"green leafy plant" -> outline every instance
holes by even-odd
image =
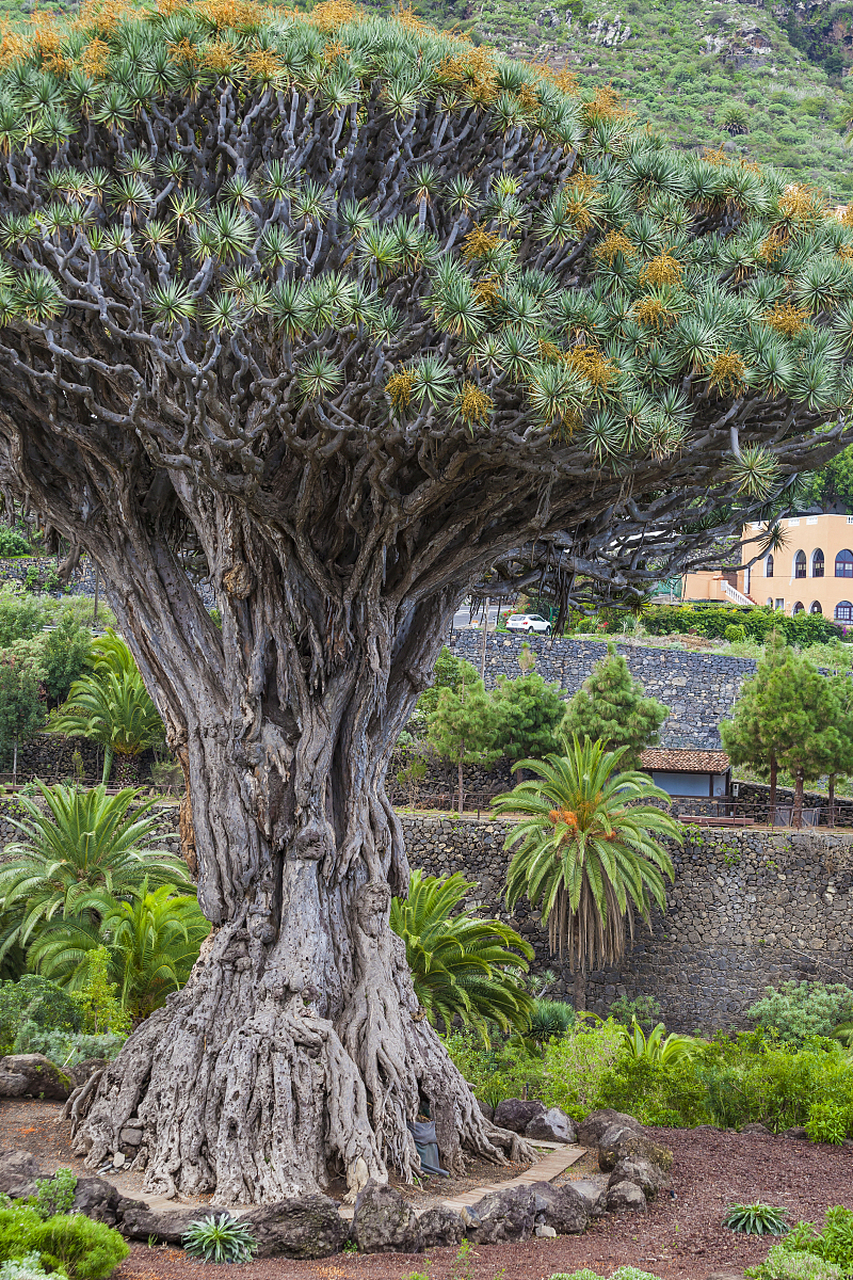
[[[6,525],[0,525],[0,557],[15,557],[30,554],[31,546],[19,531]]]
[[[607,751],[623,748],[620,764],[623,769],[640,769],[640,752],[659,741],[659,730],[670,709],[653,698],[646,697],[641,683],[631,675],[625,657],[610,643],[606,657],[599,662],[566,707],[562,728],[567,742],[574,736],[600,741]]]
[[[643,994],[630,1000],[625,996],[618,997],[610,1006],[609,1015],[617,1021],[627,1026],[635,1020],[644,1030],[649,1031],[661,1018],[662,1011],[658,1000],[653,996]]]
[[[747,1010],[747,1016],[758,1026],[775,1033],[782,1041],[801,1047],[810,1037],[834,1035],[837,1025],[853,1017],[853,989],[843,984],[826,985],[820,982],[804,982],[785,981],[778,988],[767,987],[764,996]]]
[[[522,761],[522,767],[539,775],[493,801],[495,812],[524,815],[505,839],[505,848],[513,850],[507,883],[507,902],[511,907],[523,894],[542,911],[542,921],[548,925],[551,950],[568,951],[571,966],[577,973],[575,1007],[584,1008],[587,968],[618,961],[625,949],[626,920],[632,934],[634,909],[648,920],[651,902],[665,908],[665,876],[673,877],[672,859],[655,836],[666,836],[680,843],[683,837],[677,823],[651,801],[668,801],[668,797],[642,773],[618,771],[626,746],[615,752],[606,751],[601,743],[575,737],[563,756],[550,755],[543,761]]]
[[[514,929],[495,919],[484,919],[466,911],[450,914],[476,885],[457,873],[449,877],[425,877],[419,869],[411,874],[408,898],[393,898],[389,925],[403,939],[417,997],[433,1023],[440,1022],[449,1028],[456,1017],[488,1041],[490,1020],[504,1029],[527,1030],[534,1004],[520,979],[534,950]]]
[[[629,1027],[621,1028],[625,1050],[631,1057],[644,1058],[653,1063],[664,1065],[674,1065],[692,1057],[697,1051],[697,1044],[694,1038],[674,1033],[666,1034],[666,1029],[663,1023],[658,1023],[647,1036],[634,1016]]]
[[[804,1126],[811,1141],[841,1146],[847,1135],[853,1121],[850,1108],[842,1106],[835,1102],[829,1100],[812,1103],[809,1109],[808,1117]]]
[[[787,1211],[783,1208],[772,1206],[759,1201],[749,1204],[740,1203],[730,1206],[724,1215],[722,1225],[732,1231],[751,1235],[785,1235],[790,1229],[786,1221]]]
[[[804,1222],[797,1223],[786,1240],[786,1247],[793,1251],[800,1250],[834,1264],[847,1274],[853,1269],[853,1211],[841,1206],[833,1206],[826,1211],[823,1230],[818,1230],[812,1223]]]
[[[788,1238],[781,1243],[773,1246],[762,1264],[746,1269],[745,1275],[753,1280],[844,1280],[843,1274],[839,1267],[810,1253],[791,1250]]]
[[[0,1280],[61,1280],[62,1272],[44,1270],[42,1263],[42,1254],[35,1252],[31,1252],[20,1258],[12,1259],[0,1264]]]
[[[188,1255],[210,1263],[240,1263],[250,1261],[259,1248],[249,1225],[240,1222],[223,1213],[191,1223],[182,1238],[182,1245]]]
[[[81,1214],[57,1214],[44,1221],[34,1207],[19,1201],[10,1208],[0,1208],[0,1261],[19,1259],[31,1253],[39,1253],[43,1262],[49,1259],[51,1267],[63,1269],[70,1280],[105,1280],[129,1253],[129,1248],[117,1231]]]
[[[32,1199],[33,1207],[42,1219],[46,1220],[57,1214],[69,1214],[73,1206],[77,1182],[77,1176],[72,1169],[65,1167],[57,1170],[51,1178],[36,1179],[36,1193]]]

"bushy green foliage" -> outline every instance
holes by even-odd
[[[0,525],[0,558],[14,557],[27,555],[31,552],[31,548],[25,537],[18,530],[5,525]]]
[[[788,1238],[783,1242],[773,1246],[763,1264],[747,1269],[745,1274],[755,1280],[843,1280],[843,1273],[835,1264],[825,1261],[811,1253],[791,1250]]]
[[[13,747],[16,742],[20,744],[37,733],[45,721],[45,709],[42,701],[38,678],[27,655],[0,653],[0,757],[7,766],[13,761]]]
[[[5,650],[15,641],[30,639],[41,631],[45,620],[45,610],[41,604],[30,596],[24,595],[17,584],[5,583],[0,586],[0,649]]]
[[[803,613],[788,617],[778,611],[764,607],[741,611],[731,607],[709,607],[686,605],[650,605],[643,611],[642,620],[646,631],[653,635],[675,635],[692,633],[714,639],[733,639],[726,634],[730,626],[742,627],[746,639],[762,642],[775,630],[785,637],[786,643],[804,648],[819,643],[828,643],[841,635],[841,629],[828,616]]]
[[[726,626],[724,634],[725,639],[731,643],[740,643],[745,641],[747,637],[745,628],[741,625],[733,625]]]
[[[93,1221],[81,1214],[67,1215],[59,1214],[43,1220],[33,1206],[18,1202],[9,1208],[0,1208],[0,1261],[19,1259],[31,1253],[40,1254],[43,1264],[63,1268],[70,1280],[105,1280],[129,1253],[128,1247],[118,1232],[102,1223]]]
[[[559,682],[549,684],[535,671],[529,670],[512,679],[502,675],[492,696],[497,715],[495,744],[506,758],[513,762],[525,758],[540,758],[550,752],[558,751],[560,746],[558,732],[566,707]]]
[[[713,1121],[713,1114],[708,1105],[707,1088],[690,1060],[683,1060],[674,1064],[665,1064],[620,1053],[612,1068],[601,1079],[595,1105],[612,1108],[633,1115],[643,1124],[680,1127],[692,1127]]]
[[[36,1192],[31,1201],[36,1211],[44,1221],[58,1214],[68,1214],[73,1206],[77,1182],[77,1177],[71,1168],[65,1167],[57,1170],[52,1177],[36,1179]]]
[[[658,731],[670,710],[657,700],[644,695],[642,684],[632,677],[624,655],[618,653],[614,645],[609,644],[606,657],[599,662],[566,707],[563,730],[568,739],[575,735],[601,741],[607,751],[625,748],[620,764],[624,770],[640,769],[640,752],[659,741]]]
[[[63,614],[53,630],[45,632],[35,658],[40,677],[51,703],[56,704],[63,702],[67,697],[73,682],[80,677],[86,665],[91,647],[92,636],[89,630],[79,624],[71,612]]]
[[[470,663],[464,662],[460,666],[459,679],[456,689],[446,686],[439,691],[437,704],[427,717],[428,742],[435,755],[457,767],[459,783],[458,806],[461,815],[464,806],[463,769],[464,764],[479,764],[488,769],[501,754],[496,742],[498,727],[498,717],[493,698],[487,694],[482,680]]]
[[[695,1056],[698,1049],[697,1041],[693,1038],[675,1033],[666,1034],[666,1029],[662,1021],[653,1027],[647,1036],[635,1016],[629,1026],[622,1028],[623,1048],[627,1056],[666,1066],[674,1066]]]
[[[116,1057],[126,1040],[126,1033],[105,1032],[98,1034],[80,1032],[44,1031],[27,1021],[20,1026],[11,1049],[16,1053],[39,1053],[68,1070],[86,1059],[99,1058],[110,1060]],[[126,1027],[128,1023],[127,1015],[123,1015],[120,1023]]]
[[[818,1101],[811,1104],[805,1126],[809,1139],[813,1142],[822,1142],[834,1145],[841,1145],[845,1139],[849,1130],[853,1127],[853,1114],[850,1107],[844,1107],[833,1101]]]
[[[527,1031],[534,1004],[520,979],[534,953],[532,948],[513,928],[496,919],[485,919],[465,910],[452,914],[463,898],[478,886],[457,873],[448,877],[425,877],[420,869],[411,873],[408,897],[391,900],[390,928],[405,942],[407,959],[418,999],[432,1022],[449,1028],[457,1018],[488,1042],[490,1021],[505,1030]]]
[[[54,983],[39,975],[25,974],[17,981],[5,981],[0,984],[0,1046],[7,1052],[11,1051],[21,1025],[28,1023],[43,1032],[73,1032],[79,1029],[82,1023],[80,1012],[67,993]]]
[[[249,1224],[240,1222],[224,1213],[218,1216],[214,1215],[192,1223],[182,1238],[183,1247],[188,1255],[210,1263],[238,1263],[249,1262],[257,1251],[258,1247]]]
[[[853,1211],[841,1206],[833,1206],[827,1210],[823,1230],[818,1230],[813,1224],[806,1222],[798,1223],[791,1231],[785,1243],[787,1248],[793,1251],[803,1251],[836,1265],[846,1274],[853,1270]]]
[[[0,1280],[61,1280],[65,1275],[64,1271],[58,1270],[46,1271],[42,1265],[41,1255],[36,1252],[31,1252],[20,1258],[8,1260],[0,1265]]]
[[[614,1000],[609,1009],[610,1017],[627,1026],[635,1019],[644,1030],[649,1031],[661,1019],[662,1009],[655,996],[641,995],[630,1000],[625,996],[621,996]]]
[[[853,990],[842,984],[825,985],[821,982],[804,982],[785,981],[778,988],[767,987],[764,996],[749,1008],[747,1015],[757,1026],[776,1034],[782,1042],[800,1046],[814,1036],[829,1037],[837,1025],[853,1018]]]

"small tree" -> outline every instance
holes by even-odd
[[[793,826],[801,827],[804,784],[834,770],[832,765],[843,763],[848,756],[839,732],[840,706],[831,680],[821,675],[809,661],[774,636],[753,680],[745,684],[732,721],[721,724],[721,738],[734,764],[750,763],[760,774],[769,775],[771,784],[770,804],[771,816],[775,820],[777,773],[780,765],[794,776],[795,790]]]
[[[575,735],[600,741],[606,750],[627,749],[621,763],[625,770],[639,769],[641,751],[659,742],[658,732],[670,709],[652,697],[646,697],[641,683],[632,677],[625,659],[612,644],[608,644],[607,656],[598,663],[580,689],[568,703],[562,728],[567,740]]]
[[[518,660],[523,672],[514,680],[502,675],[493,696],[497,719],[496,744],[507,758],[513,762],[526,758],[541,758],[549,753],[559,751],[561,746],[558,731],[566,710],[560,683],[549,684],[534,670],[535,656],[528,646],[524,645]]]
[[[14,776],[17,776],[17,759],[19,744],[34,735],[42,726],[45,716],[39,683],[31,664],[19,655],[0,655],[0,750],[6,761],[11,753]]]
[[[86,666],[91,646],[92,636],[88,628],[82,627],[72,614],[66,613],[52,631],[46,632],[38,645],[37,660],[42,681],[51,705],[57,705],[66,699],[72,685],[82,674]]]
[[[471,664],[463,661],[460,681],[456,691],[446,687],[441,690],[436,708],[428,717],[427,722],[429,745],[438,757],[456,763],[458,780],[458,812],[462,814],[464,806],[464,764],[480,764],[487,768],[491,766],[501,753],[496,744],[498,721],[494,700],[487,695],[482,681]]]

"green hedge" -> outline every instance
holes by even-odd
[[[726,631],[734,625],[742,628],[746,639],[762,643],[773,630],[780,632],[789,644],[795,644],[805,648],[815,644],[828,643],[843,636],[841,627],[826,616],[802,612],[790,618],[778,611],[764,607],[742,610],[722,606],[700,607],[688,605],[650,605],[643,611],[642,620],[646,631],[653,635],[696,634],[712,639],[726,639]]]

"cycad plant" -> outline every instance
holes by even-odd
[[[95,739],[104,749],[103,784],[109,780],[114,754],[121,758],[119,784],[134,780],[135,762],[140,754],[163,739],[163,724],[126,643],[112,631],[92,642],[90,661],[94,670],[72,684],[67,701],[51,717],[50,726],[53,731]]]
[[[411,874],[408,897],[392,899],[390,922],[392,930],[403,939],[416,994],[432,1023],[449,1029],[456,1018],[489,1042],[489,1022],[495,1023],[504,1031],[511,1029],[525,1033],[535,1004],[520,981],[534,950],[516,931],[499,920],[479,917],[468,911],[451,914],[465,896],[478,886],[457,873],[447,877],[430,877],[417,870]]]
[[[19,798],[28,816],[14,822],[23,837],[5,847],[6,862],[0,868],[0,902],[5,926],[0,950],[4,953],[16,942],[24,945],[61,918],[81,916],[97,924],[111,908],[115,899],[135,894],[147,876],[152,885],[190,881],[185,862],[167,852],[152,839],[161,820],[150,812],[153,802],[139,802],[139,791],[129,788],[109,797],[103,785],[89,790],[58,784],[50,788],[37,780],[43,806],[26,797]]]
[[[551,951],[568,952],[571,967],[576,973],[575,1006],[584,1008],[586,973],[593,966],[617,963],[625,950],[626,922],[632,937],[634,910],[648,921],[652,903],[665,908],[665,877],[674,877],[672,861],[658,836],[681,842],[680,827],[658,804],[669,804],[669,797],[640,772],[618,772],[626,748],[606,752],[601,742],[575,737],[566,742],[565,755],[548,754],[543,761],[522,761],[521,767],[538,775],[493,801],[495,812],[523,815],[504,843],[513,854],[508,874],[507,899],[510,908],[525,894],[533,906],[541,909],[543,923],[548,923]]]
[[[85,917],[66,919],[47,930],[33,942],[27,957],[30,967],[73,990],[86,984],[90,953],[105,945],[110,959],[110,976],[116,985],[124,1008],[137,1023],[164,1004],[167,996],[185,985],[210,926],[200,911],[195,894],[185,894],[170,883],[149,890],[147,878],[124,899],[101,894],[97,904],[102,913],[96,921]]]

